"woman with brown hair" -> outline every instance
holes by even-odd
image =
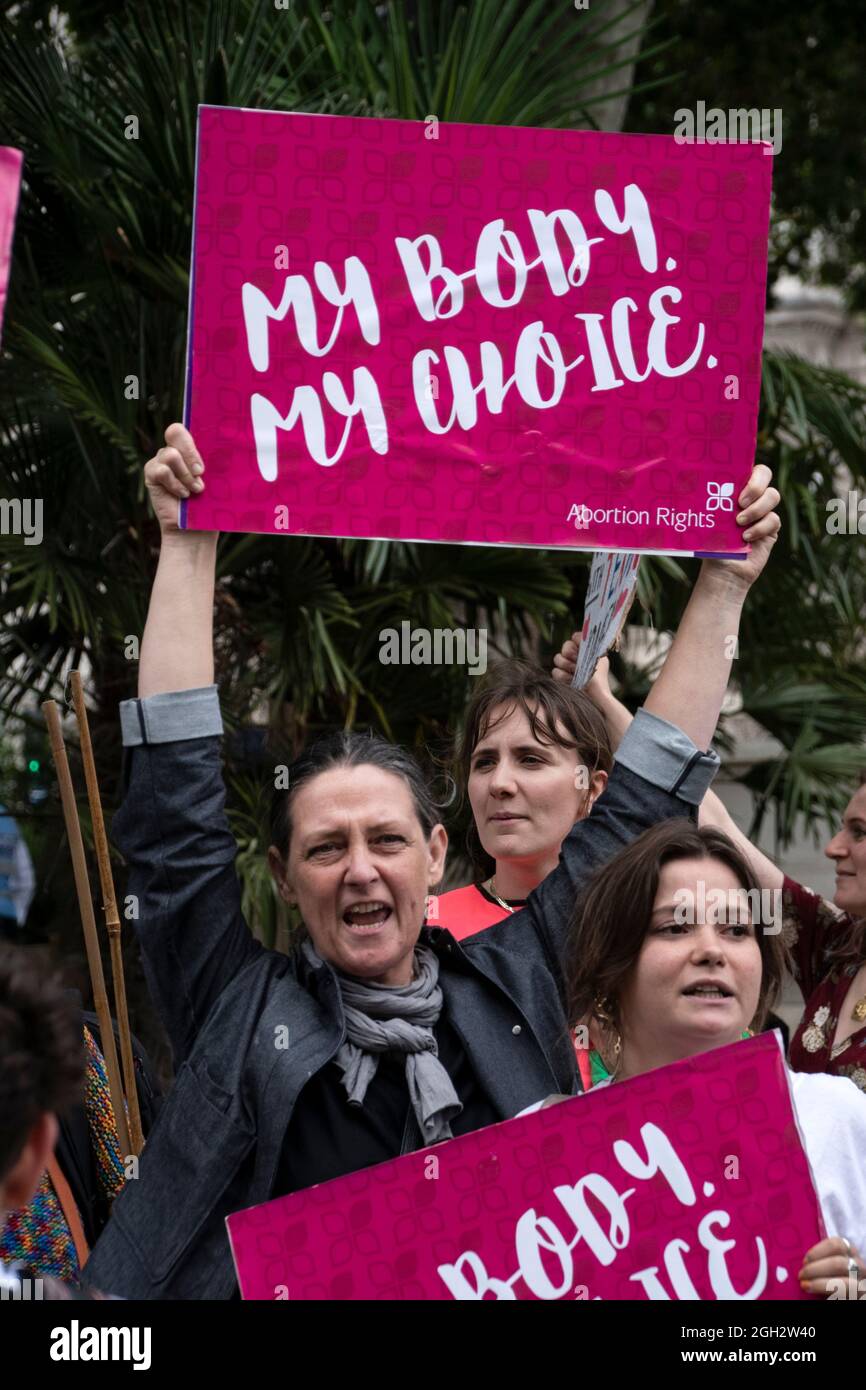
[[[778,904],[778,925],[790,950],[790,967],[805,1000],[805,1011],[790,1045],[790,1062],[798,1072],[827,1072],[849,1078],[866,1093],[866,771],[862,772],[859,787],[847,805],[840,828],[823,851],[836,867],[834,900],[829,901],[789,877],[740,830],[716,793],[708,792],[700,807],[700,824],[722,829],[745,855],[761,889]],[[610,691],[607,659],[602,659],[585,692],[605,718],[614,749],[632,721],[631,713]],[[577,660],[578,634],[573,635],[554,659],[554,679],[563,684],[570,681]]]
[[[584,819],[606,786],[612,763],[612,748],[603,716],[586,695],[556,682],[541,670],[516,659],[492,668],[470,703],[456,755],[457,782],[474,815],[467,842],[478,881],[438,896],[427,923],[448,929],[458,939],[472,936],[522,908],[531,891],[556,867],[562,843],[575,823]]]
[[[566,969],[569,1020],[584,1032],[591,1059],[592,1085],[609,1085],[734,1042],[762,1026],[779,987],[786,959],[779,934],[762,930],[754,920],[753,904],[760,899],[760,884],[745,855],[722,831],[669,820],[644,832],[597,871],[576,903]],[[818,1294],[838,1293],[833,1281],[863,1279],[866,1267],[857,1249],[866,1250],[866,1098],[846,1078],[790,1072],[792,1100],[829,1236],[806,1253],[800,1276],[803,1289]]]

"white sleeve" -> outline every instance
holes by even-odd
[[[791,1080],[795,1104],[806,1151],[813,1173],[828,1234],[843,1236],[856,1246],[861,1256],[866,1256],[866,1096],[849,1078],[822,1074],[791,1073]]]

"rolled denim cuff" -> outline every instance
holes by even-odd
[[[626,732],[615,754],[615,760],[653,785],[692,805],[699,805],[708,789],[720,765],[720,758],[713,748],[703,753],[685,733],[675,725],[641,708]]]
[[[223,735],[223,727],[216,684],[206,687],[157,694],[143,699],[132,699],[121,702],[119,706],[123,746],[130,747]]]

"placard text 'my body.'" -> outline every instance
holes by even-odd
[[[639,306],[630,296],[619,296],[611,305],[607,333],[602,313],[577,313],[586,350],[568,360],[556,336],[538,318],[522,326],[513,355],[513,370],[507,377],[501,349],[489,339],[479,342],[477,362],[470,362],[463,350],[447,342],[416,351],[406,379],[420,419],[430,434],[446,434],[455,424],[467,431],[477,422],[479,397],[490,414],[499,415],[512,389],[533,410],[554,408],[565,392],[568,374],[589,357],[593,392],[644,380],[652,371],[667,377],[681,376],[698,364],[705,339],[702,322],[686,355],[673,364],[668,357],[668,330],[680,321],[666,306],[679,303],[682,292],[673,284],[656,285],[648,298],[650,325],[643,348],[645,364],[637,365],[632,340],[632,318]],[[529,259],[519,235],[501,217],[486,222],[477,239],[473,266],[460,271],[446,265],[439,241],[430,233],[393,239],[414,307],[425,324],[454,320],[464,307],[466,282],[473,282],[481,298],[494,309],[513,312],[520,304],[533,270],[544,276],[551,294],[559,299],[584,284],[590,271],[592,247],[607,238],[589,235],[577,212],[562,208],[549,212],[529,208],[525,214],[536,254]],[[382,321],[369,273],[359,257],[350,255],[343,261],[342,284],[326,261],[315,262],[312,286],[304,274],[288,274],[278,304],[251,281],[242,286],[242,303],[248,352],[254,369],[265,376],[271,367],[271,325],[292,318],[298,346],[312,358],[325,358],[335,345],[350,310],[363,342],[373,349],[381,343]],[[354,367],[349,384],[335,371],[324,370],[319,387],[306,382],[293,388],[287,413],[262,391],[252,394],[250,408],[259,469],[266,482],[277,479],[279,434],[300,425],[308,455],[320,466],[332,466],[344,455],[355,416],[361,418],[372,450],[383,456],[389,449],[388,424],[376,380],[368,365]],[[624,188],[621,214],[607,190],[595,191],[595,212],[603,228],[617,236],[631,235],[641,269],[649,276],[659,273],[658,248],[647,199],[633,182]],[[443,420],[438,382],[443,374],[450,389],[451,410]],[[675,261],[667,259],[664,270],[675,270]]]

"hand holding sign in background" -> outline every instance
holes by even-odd
[[[762,145],[688,146],[663,138],[453,124],[430,131],[417,122],[207,109],[200,110],[188,389],[188,421],[210,472],[208,494],[185,505],[188,527],[503,544],[742,553],[733,500],[747,479],[753,456],[759,386],[771,161]]]
[[[599,661],[618,641],[632,603],[636,584],[640,557],[635,555],[608,553],[600,553],[593,558],[587,590],[578,659],[571,684],[575,689],[583,689],[591,679]]]

